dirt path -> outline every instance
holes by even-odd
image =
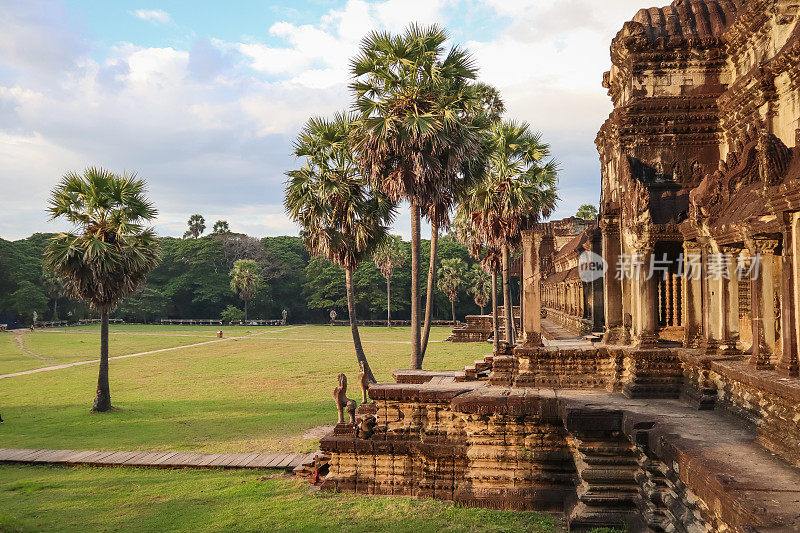
[[[28,349],[24,346],[24,342],[23,338],[27,332],[27,330],[21,329],[16,329],[15,332],[15,340],[17,344],[19,350],[38,359],[45,361],[52,362],[56,362],[55,360],[42,356]]]
[[[299,326],[293,326],[277,330],[268,331],[241,336],[234,336],[186,345],[154,350],[131,354],[109,357],[109,361],[153,354],[196,347],[213,343],[218,343],[247,338],[256,337],[269,333],[305,327],[303,324]],[[88,360],[43,367],[19,372],[4,374],[0,375],[0,379],[32,374],[84,365],[89,364],[98,363],[99,359]],[[23,350],[38,358],[52,362],[54,361],[30,352],[22,346],[20,338],[18,336],[18,343]]]

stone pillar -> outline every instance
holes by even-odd
[[[738,303],[738,279],[736,270],[740,248],[731,246],[723,246],[721,249],[726,265],[727,277],[723,276],[721,280],[721,294],[722,304],[721,308],[722,332],[721,341],[724,353],[729,354],[737,353],[738,349],[737,345],[739,336]]]
[[[657,340],[657,280],[655,276],[649,276],[653,271],[652,267],[654,247],[651,243],[638,248],[637,255],[641,260],[642,269],[634,273],[634,279],[640,295],[638,314],[639,322],[637,345],[643,348],[656,346]]]
[[[701,345],[701,349],[708,353],[714,353],[718,351],[720,343],[720,316],[721,310],[720,293],[718,280],[711,279],[711,275],[709,269],[710,254],[713,253],[708,238],[702,240],[700,245],[701,255],[701,281],[703,298],[702,313],[702,323],[703,339]]]
[[[607,266],[604,275],[603,283],[604,297],[604,314],[606,325],[606,330],[602,341],[609,344],[619,344],[625,337],[623,319],[622,284],[617,275],[619,258],[621,254],[619,217],[607,217],[602,219],[601,224],[603,243],[602,254]]]
[[[783,235],[782,258],[781,317],[782,353],[778,365],[778,371],[784,375],[794,377],[800,375],[800,366],[798,362],[798,354],[795,324],[795,290],[794,267],[794,217],[793,213],[783,213]]]
[[[680,300],[680,294],[681,278],[675,274],[671,274],[672,278],[672,321],[674,326],[681,326],[682,324],[679,304]]]
[[[759,263],[752,266],[755,275],[751,282],[751,302],[752,334],[753,342],[750,360],[751,365],[761,369],[771,368],[771,354],[767,338],[767,327],[773,327],[774,315],[772,296],[772,283],[774,251],[778,244],[776,240],[759,238],[748,242],[748,250],[753,258],[751,263]]]
[[[523,315],[524,345],[529,346],[542,346],[541,321],[541,301],[540,292],[541,276],[539,250],[542,238],[542,233],[531,231],[524,231],[522,235],[523,241],[523,260],[522,287],[524,296]]]
[[[702,337],[703,308],[702,291],[702,277],[700,256],[701,252],[699,243],[692,241],[684,241],[684,265],[683,269],[684,289],[682,297],[683,303],[684,347],[698,347]]]

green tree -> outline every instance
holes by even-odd
[[[224,220],[219,220],[214,223],[212,231],[212,235],[218,235],[231,233],[228,222]]]
[[[246,322],[245,312],[237,307],[229,305],[220,313],[220,317],[222,320],[231,324],[235,323],[239,323],[245,320]]]
[[[597,217],[598,210],[594,205],[590,204],[585,204],[580,206],[576,214],[577,217],[586,220],[592,220]]]
[[[458,295],[465,283],[465,277],[467,272],[466,265],[461,259],[455,258],[451,259],[444,259],[442,262],[438,282],[438,288],[447,295],[451,305],[452,323],[456,324],[455,303],[458,299]]]
[[[484,268],[478,264],[474,264],[470,270],[468,278],[469,288],[469,292],[473,297],[475,303],[480,309],[480,314],[483,315],[485,306],[489,303],[491,296],[491,279]]]
[[[64,296],[64,286],[61,280],[46,268],[42,267],[42,283],[44,291],[53,302],[53,310],[51,320],[58,321],[58,300]]]
[[[81,174],[69,172],[52,192],[48,210],[52,219],[63,218],[75,226],[78,233],[60,233],[51,239],[44,254],[44,265],[61,279],[69,296],[87,303],[101,314],[101,356],[97,390],[92,410],[101,412],[111,410],[111,401],[108,371],[109,314],[121,299],[135,292],[144,281],[147,274],[156,267],[159,261],[160,245],[154,231],[145,225],[156,217],[157,211],[146,197],[146,183],[134,175],[117,175],[101,168],[88,168]]]
[[[231,290],[239,296],[244,302],[244,320],[247,321],[248,317],[248,303],[261,286],[263,281],[258,263],[256,261],[248,259],[240,259],[235,262],[229,274],[231,279],[230,284]]]
[[[19,283],[18,287],[11,295],[12,307],[16,313],[26,321],[33,321],[33,313],[36,312],[41,317],[47,309],[48,299],[42,289],[30,282],[25,280]]]
[[[391,291],[390,287],[392,278],[396,269],[401,268],[406,260],[407,256],[403,248],[401,239],[397,236],[391,236],[384,241],[377,249],[374,253],[372,259],[375,265],[380,271],[386,281],[387,309],[387,327],[391,327]]]
[[[531,132],[528,124],[523,122],[504,121],[493,124],[488,136],[488,154],[485,178],[472,189],[464,200],[471,223],[480,236],[479,241],[490,247],[499,249],[502,263],[503,297],[506,331],[506,342],[513,343],[514,339],[509,276],[510,252],[521,241],[521,231],[552,212],[558,199],[556,190],[557,176],[557,164],[551,160],[544,163],[544,158],[549,157],[549,146],[542,142],[539,134]]]
[[[420,223],[422,214],[428,216],[432,223],[432,241],[436,241],[439,226],[444,220],[459,184],[466,161],[480,152],[480,127],[473,122],[483,115],[474,112],[482,103],[472,82],[477,74],[469,53],[455,46],[445,51],[446,32],[437,26],[425,27],[411,25],[399,36],[374,31],[364,38],[359,54],[352,62],[351,71],[356,80],[350,85],[361,120],[355,132],[355,150],[369,180],[393,201],[407,200],[411,208],[411,307],[412,341],[411,368],[421,368],[423,354],[420,321],[420,280],[421,248]],[[430,259],[436,265],[435,242]]]
[[[385,196],[370,186],[359,173],[352,155],[349,139],[355,117],[338,113],[332,120],[313,118],[306,124],[295,142],[295,156],[305,157],[305,165],[300,169],[287,172],[288,179],[286,189],[285,206],[290,217],[302,227],[301,235],[310,253],[324,257],[341,267],[345,272],[349,319],[357,358],[364,366],[370,381],[374,379],[361,344],[357,323],[353,279],[353,272],[361,262],[370,257],[376,247],[385,239],[394,214],[394,204]]]
[[[203,216],[199,214],[192,214],[187,223],[188,225],[188,230],[184,233],[183,237],[188,238],[190,237],[196,239],[204,232],[206,228],[205,224],[205,220]]]

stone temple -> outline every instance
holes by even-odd
[[[556,249],[553,224],[533,227],[524,236],[520,341],[460,372],[397,371],[395,383],[369,386],[371,402],[360,405],[356,417],[378,422],[368,433],[346,422],[320,442],[331,463],[323,488],[360,493],[433,497],[475,506],[562,512],[573,531],[600,526],[625,526],[630,531],[800,531],[800,379],[797,374],[800,327],[800,196],[800,4],[795,0],[676,0],[667,7],[642,9],[623,26],[611,43],[611,69],[602,79],[615,107],[596,138],[602,169],[601,209],[596,226],[584,228]],[[542,329],[542,307],[549,323],[597,335],[599,342],[551,340]],[[596,252],[606,261],[606,271],[593,280],[575,274],[581,254]]]

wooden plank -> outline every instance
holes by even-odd
[[[83,461],[87,464],[97,464],[104,458],[115,452],[112,451],[98,451],[84,458]]]
[[[21,457],[36,450],[33,449],[15,449],[17,450],[12,450],[5,452],[0,460],[7,461],[14,461]]]
[[[133,455],[128,459],[120,463],[126,465],[135,464],[143,464],[140,462],[143,457],[153,455],[153,452],[133,452]],[[147,465],[147,462],[143,463]]]
[[[202,458],[202,454],[188,452],[184,452],[180,460],[174,462],[174,464],[178,466],[195,466],[199,463]]]
[[[207,466],[214,467],[223,466],[221,465],[227,461],[230,461],[230,458],[228,454],[216,454],[215,458],[207,464]]]
[[[152,465],[163,465],[167,463],[171,458],[178,454],[178,452],[167,452],[164,456],[154,461],[153,461]]]
[[[285,460],[289,455],[290,454],[279,454],[274,461],[267,465],[265,466],[268,468],[279,468],[279,464]]]
[[[240,468],[243,467],[254,459],[258,454],[252,453],[247,453],[243,454],[236,454],[240,456],[227,466],[231,467],[236,467]]]
[[[165,466],[177,466],[184,458],[185,452],[176,452],[163,460],[159,462],[160,465]]]
[[[277,456],[276,454],[260,454],[258,458],[250,462],[249,467],[252,468],[264,468],[268,464],[274,461]]]
[[[262,454],[258,453],[250,453],[248,458],[241,462],[240,467],[251,468],[251,463],[252,463],[258,459]]]
[[[133,452],[118,451],[107,456],[102,459],[102,463],[107,464],[120,464],[131,457],[133,454]]]
[[[204,467],[204,466],[208,466],[210,462],[217,458],[218,458],[219,454],[203,454],[203,458],[198,462],[197,466]]]
[[[64,464],[81,464],[84,459],[97,451],[88,450],[90,451],[76,451],[70,455],[64,458]]]
[[[36,458],[35,462],[40,463],[64,463],[64,458],[74,454],[76,452],[73,450],[53,450],[51,454],[42,455]]]
[[[291,454],[287,454],[285,458],[278,463],[277,468],[286,468],[291,462],[291,461],[297,457],[297,455]]]
[[[238,454],[222,454],[224,455],[224,459],[217,464],[216,466],[222,467],[226,467],[237,459]]]

